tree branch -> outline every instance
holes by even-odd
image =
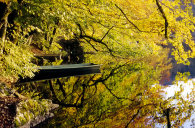
[[[109,48],[107,44],[101,41],[106,37],[106,36],[109,32],[114,26],[112,26],[102,38],[101,40],[99,39],[97,39],[92,36],[90,36],[86,35],[86,34],[79,23],[76,23],[79,28],[80,32],[80,33],[79,37],[85,39],[86,41],[86,38],[92,40],[101,44],[104,45],[111,55],[114,56],[113,53],[113,51]],[[87,41],[97,52],[98,50],[89,42],[91,41]]]
[[[156,4],[160,12],[161,13],[163,18],[164,18],[165,22],[165,35],[164,33],[166,40],[168,37],[167,31],[168,27],[168,21],[163,9],[159,2],[159,0],[156,0]]]
[[[51,80],[47,81],[49,82],[50,89],[54,98],[55,101],[60,102],[56,95],[55,91],[54,90],[53,85]]]
[[[167,122],[167,128],[171,128],[170,115],[170,108],[163,110],[164,115],[165,114]]]
[[[106,88],[112,95],[113,96],[117,99],[119,100],[124,99],[129,100],[129,98],[122,97],[118,97],[117,95],[113,93],[111,89],[109,88],[108,87],[104,82],[102,82]]]
[[[98,50],[91,44],[90,40],[84,39],[85,40],[86,40],[93,49],[97,52],[100,51]]]
[[[7,5],[6,9],[5,10],[4,15],[0,20],[1,20],[0,23],[0,30],[4,24],[5,26],[5,20],[7,20],[9,15],[11,12],[10,8],[12,3],[13,2],[9,2]]]
[[[107,36],[111,29],[113,29],[114,26],[113,26],[110,28],[109,29],[106,33],[101,40],[101,43],[103,39]]]
[[[134,99],[131,99],[123,97],[119,97],[111,91],[113,90],[109,88],[105,83],[105,81],[109,79],[109,78],[115,74],[117,74],[117,72],[115,72],[116,70],[126,65],[126,63],[122,65],[120,65],[117,67],[111,70],[109,74],[104,78],[100,78],[98,79],[91,85],[89,86],[94,86],[95,85],[96,86],[100,81],[112,95],[119,100],[123,99],[127,100],[134,101]]]
[[[62,92],[64,97],[66,97],[66,93],[64,89],[62,84],[58,78],[57,81],[58,85],[59,84],[60,89]]]
[[[136,118],[136,115],[137,117],[139,113],[142,108],[148,106],[152,106],[150,105],[156,106],[158,104],[149,103],[151,104],[142,105],[144,106],[139,106],[137,112],[133,115],[131,119],[127,124],[125,127],[126,128],[128,128],[129,124]],[[138,105],[139,105],[139,104],[138,103]]]
[[[108,75],[104,78],[102,78],[102,77],[94,81],[95,82],[91,85],[89,86],[93,86],[96,85],[100,82],[103,82],[107,80],[112,76],[115,74],[118,74],[114,72],[116,71],[116,70],[126,65],[128,62],[124,63],[126,64],[119,65],[119,66],[112,69]]]
[[[121,12],[129,23],[135,27],[138,31],[142,32],[144,31],[142,31],[131,21],[129,19],[122,9],[117,5],[115,3],[115,5]]]
[[[146,31],[144,31],[138,28],[127,16],[124,12],[119,6],[115,4],[115,5],[120,11],[124,16],[128,22],[132,25],[134,26],[132,27],[135,27],[139,32],[152,33],[157,33],[159,32]]]
[[[2,40],[1,38],[2,42],[2,51],[0,52],[3,52],[4,51],[5,43],[7,29],[8,21],[8,17],[11,12],[10,8],[12,3],[13,2],[9,2],[7,5],[4,15],[1,20],[0,23],[0,30],[3,26],[4,24],[4,27],[2,31],[3,31],[2,38],[1,36]]]
[[[54,98],[52,99],[55,99],[51,101],[54,101],[52,102],[58,104],[64,107],[74,107],[78,108],[82,107],[82,104],[77,105],[76,103],[74,104],[67,104],[63,102],[62,102],[58,99],[53,87],[52,81],[50,79],[49,82],[50,89]],[[81,101],[81,103],[82,103],[82,102]]]
[[[137,113],[133,115],[130,121],[126,124],[125,128],[128,128],[129,124],[134,120],[139,113],[140,111],[140,109],[136,112]]]
[[[99,39],[97,39],[93,37],[86,35],[82,35],[81,38],[87,38],[99,43],[105,46],[106,48],[112,56],[114,56],[113,53],[113,51],[109,48],[107,44],[103,42]]]

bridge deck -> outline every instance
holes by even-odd
[[[72,76],[77,76],[82,75],[93,74],[100,73],[100,65],[92,64],[65,64],[67,65],[50,66],[40,66],[39,68],[39,72],[35,73],[35,76],[32,78],[21,78],[19,81],[19,83],[29,82],[43,80],[58,78]]]

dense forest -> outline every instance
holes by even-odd
[[[19,127],[34,119],[39,115],[43,115],[50,110],[52,104],[60,105],[54,113],[54,117],[47,122],[43,127],[96,127],[101,128],[106,127],[111,128],[154,127],[158,124],[166,125],[168,128],[181,126],[191,115],[194,108],[194,90],[188,97],[187,101],[180,95],[185,87],[179,84],[180,90],[173,96],[166,99],[163,96],[163,90],[167,87],[160,85],[169,80],[171,70],[173,63],[190,65],[189,58],[194,58],[195,54],[195,44],[192,34],[195,29],[195,19],[192,8],[195,2],[192,0],[0,0],[0,108],[3,101],[16,103],[19,109],[11,110],[17,112],[11,115],[12,117],[16,116],[13,120],[14,127]],[[19,80],[23,78],[32,78],[38,70],[40,66],[70,64],[79,64],[81,63],[92,63],[101,65],[101,74],[95,74],[31,82],[21,84]],[[186,81],[185,74],[178,73],[175,83],[182,79]],[[0,115],[0,127],[7,118]],[[177,99],[176,105],[171,103]],[[5,122],[4,127],[9,126]]]

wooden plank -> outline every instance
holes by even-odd
[[[67,65],[50,66],[40,66],[39,68],[39,72],[35,73],[35,77],[31,78],[21,78],[19,79],[19,83],[31,82],[34,81],[45,80],[58,78],[71,76],[75,76],[91,74],[95,74],[100,73],[100,65],[92,64],[65,64]]]
[[[60,54],[34,54],[35,57],[44,57],[42,58],[47,57],[60,57],[62,55]]]

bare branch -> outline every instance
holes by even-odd
[[[78,23],[75,24],[78,26],[80,33],[79,37],[80,35],[80,37],[84,34],[82,33],[86,34],[85,33],[80,24]]]

